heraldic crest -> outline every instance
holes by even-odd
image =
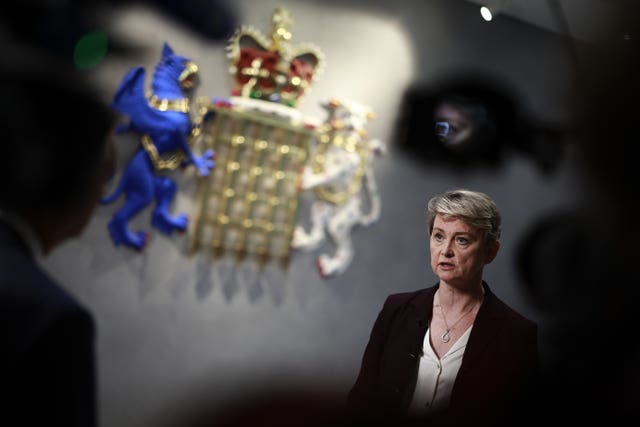
[[[286,269],[293,250],[309,250],[322,245],[326,233],[337,247],[336,254],[321,254],[316,262],[323,278],[344,272],[354,257],[350,234],[355,225],[370,225],[379,218],[380,202],[371,167],[374,155],[385,152],[384,143],[367,139],[366,123],[375,116],[371,108],[349,100],[331,96],[323,105],[327,115],[321,119],[305,116],[296,108],[325,68],[324,54],[311,43],[292,44],[292,19],[288,11],[280,8],[274,12],[270,37],[251,27],[241,27],[230,39],[227,49],[233,85],[230,98],[212,101],[201,100],[196,126],[200,131],[196,138],[208,149],[215,150],[217,166],[214,172],[201,182],[190,245],[191,254],[206,249],[215,259],[230,253],[238,264],[252,257],[261,267],[273,260]],[[299,222],[299,198],[306,190],[313,191],[314,201],[310,220],[311,230],[307,232]],[[366,190],[370,211],[364,213],[362,199]]]
[[[237,264],[252,262],[261,267],[274,262],[286,270],[293,251],[306,251],[317,248],[329,238],[336,250],[320,254],[317,259],[318,272],[324,277],[344,273],[354,257],[354,250],[350,235],[356,225],[368,226],[379,219],[381,205],[372,169],[374,157],[387,151],[380,140],[368,138],[367,123],[376,116],[369,106],[338,96],[327,97],[321,104],[326,117],[320,118],[306,116],[297,107],[324,69],[326,60],[320,49],[311,43],[292,44],[292,20],[288,11],[278,7],[272,16],[272,31],[268,37],[253,27],[241,26],[229,40],[226,48],[232,85],[230,97],[196,98],[192,121],[189,115],[189,103],[180,90],[180,83],[185,76],[198,70],[188,59],[175,55],[166,44],[154,76],[152,94],[143,93],[144,69],[137,67],[126,75],[114,98],[114,108],[131,119],[123,130],[133,130],[141,133],[141,147],[123,173],[120,183],[112,195],[103,200],[113,202],[121,192],[127,193],[127,200],[108,225],[113,242],[141,248],[146,241],[144,232],[132,233],[126,228],[128,220],[156,198],[152,224],[168,234],[175,230],[187,230],[189,235],[189,254],[209,254],[214,263],[223,256]],[[169,216],[168,208],[177,186],[167,177],[159,174],[160,170],[193,163],[200,173],[194,213],[188,228],[186,215]],[[308,218],[301,218],[300,200],[303,195],[312,200]],[[194,147],[199,147],[202,155],[193,154]]]

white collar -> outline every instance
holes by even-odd
[[[42,258],[44,255],[41,241],[30,224],[17,214],[10,212],[6,210],[0,209],[0,219],[1,219],[13,228],[30,250],[31,254],[37,258]]]

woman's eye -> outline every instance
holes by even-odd
[[[464,245],[468,244],[468,240],[467,239],[462,237],[459,237],[456,239],[459,244]]]

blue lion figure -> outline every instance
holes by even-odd
[[[179,166],[194,165],[201,176],[207,176],[214,165],[214,153],[209,149],[200,156],[194,155],[189,145],[189,137],[192,129],[188,101],[183,92],[193,87],[198,67],[187,58],[175,54],[167,42],[163,44],[162,57],[155,69],[151,86],[153,91],[148,97],[145,93],[145,68],[135,66],[123,78],[113,98],[112,107],[116,112],[128,117],[128,122],[116,129],[117,133],[132,131],[142,134],[142,146],[134,155],[123,171],[120,181],[112,194],[101,199],[102,204],[112,203],[124,193],[127,197],[122,207],[115,212],[108,225],[110,236],[116,246],[123,244],[141,251],[147,243],[148,235],[145,231],[132,232],[127,223],[155,199],[156,205],[152,214],[152,226],[169,236],[174,231],[184,232],[188,224],[188,217],[184,212],[172,217],[169,208],[178,187],[169,177],[159,174],[159,158],[178,153]]]

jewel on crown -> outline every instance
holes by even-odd
[[[273,28],[269,39],[252,27],[244,26],[237,30],[230,40],[227,46],[228,57],[231,64],[229,70],[234,78],[232,96],[237,96],[263,100],[281,104],[291,107],[296,107],[297,103],[310,88],[311,84],[316,80],[324,64],[323,54],[316,46],[306,43],[294,45],[290,44],[292,20],[290,13],[286,9],[276,8],[272,18]]]

